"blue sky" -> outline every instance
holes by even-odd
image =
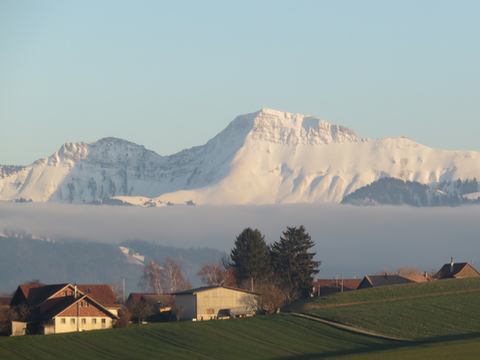
[[[1,0],[0,8],[0,164],[27,165],[39,158],[49,156],[65,142],[92,142],[107,136],[119,137],[142,145],[162,155],[168,155],[193,146],[203,144],[222,130],[238,115],[256,111],[264,107],[313,115],[332,123],[350,127],[361,137],[375,138],[405,136],[430,147],[449,150],[480,150],[479,134],[480,54],[480,1],[173,1],[41,1]]]

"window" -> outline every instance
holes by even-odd
[[[83,302],[79,302],[79,306],[82,307],[83,307]]]
[[[89,307],[89,303],[87,302],[85,302],[85,307]]]
[[[71,324],[75,324],[75,318],[71,318]]]
[[[106,323],[106,319],[104,318],[103,317],[101,321],[103,325],[104,324]]]
[[[69,296],[73,296],[73,291],[69,291]]]
[[[86,324],[86,318],[82,318],[81,320],[82,324]]]
[[[67,291],[64,291],[63,294],[63,296],[67,296]]]
[[[92,319],[92,324],[96,324],[97,323],[97,319],[95,318]]]
[[[65,324],[66,323],[66,319],[65,318],[61,318],[61,324]]]

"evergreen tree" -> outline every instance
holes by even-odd
[[[231,261],[230,266],[232,268],[238,285],[241,285],[245,280],[249,280],[252,292],[255,284],[263,281],[270,274],[270,259],[269,248],[266,243],[264,237],[258,229],[253,230],[250,228],[245,228],[236,238],[234,247],[231,251],[230,257]]]
[[[307,251],[315,245],[310,236],[305,230],[304,226],[297,227],[287,227],[287,231],[283,232],[283,237],[280,237],[280,241],[273,244],[271,248],[272,265],[275,274],[281,286],[289,292],[289,300],[292,301],[298,296],[301,298],[307,298],[311,289],[315,274],[319,272],[318,268],[322,261],[314,261],[313,259],[317,252],[309,252]]]

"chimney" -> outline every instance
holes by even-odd
[[[451,257],[450,270],[451,273],[455,272],[454,271],[454,266],[453,257]]]

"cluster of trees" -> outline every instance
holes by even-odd
[[[303,225],[299,227],[287,227],[278,241],[269,246],[265,243],[265,238],[258,229],[245,228],[237,237],[225,268],[231,270],[237,286],[262,294],[262,308],[270,313],[276,311],[282,306],[298,299],[307,298],[311,292],[314,275],[318,273],[321,262],[313,260],[316,253],[308,251],[315,245]]]
[[[197,274],[203,285],[222,285],[242,288],[262,295],[262,302],[258,307],[269,312],[278,311],[283,305],[309,296],[315,276],[319,271],[320,261],[314,261],[316,253],[309,250],[315,245],[310,236],[303,225],[298,227],[287,227],[278,241],[270,245],[265,242],[265,238],[258,229],[246,228],[236,237],[233,249],[228,257],[223,258],[221,262],[212,262],[203,265]],[[143,271],[139,285],[148,292],[159,294],[173,293],[191,288],[190,282],[184,278],[180,263],[168,258],[161,264],[151,261],[145,265]]]
[[[364,205],[398,205],[407,204],[413,206],[429,206],[433,207],[440,206],[459,206],[463,204],[476,204],[480,203],[480,199],[473,200],[463,197],[464,195],[478,191],[478,183],[476,179],[471,180],[444,181],[438,184],[437,188],[433,189],[428,185],[413,181],[405,181],[401,179],[393,178],[382,178],[356,190],[343,198],[341,204]]]

